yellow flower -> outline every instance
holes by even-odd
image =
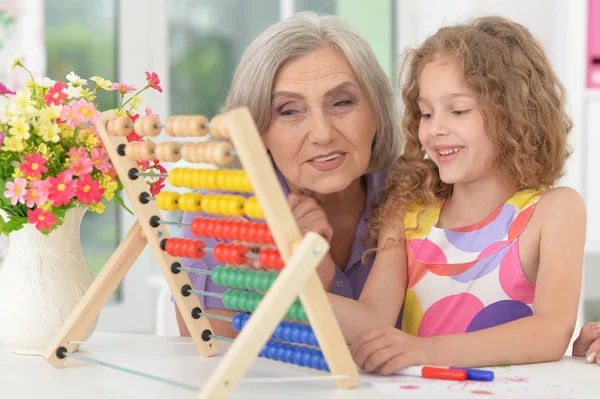
[[[45,211],[49,211],[51,210],[53,206],[52,205],[49,201],[44,201],[38,206],[41,208]]]
[[[30,138],[30,125],[24,117],[17,117],[9,120],[9,125],[14,126],[9,129],[9,133],[13,136],[22,140]]]
[[[100,202],[101,203],[96,203],[90,206],[90,209],[95,212],[99,214],[101,214],[103,213],[105,209],[105,205],[104,204]]]
[[[141,98],[140,98],[137,96],[132,96],[132,98],[130,100],[129,105],[131,110],[136,110],[138,107],[142,102]]]
[[[37,113],[35,106],[35,101],[31,99],[31,96],[29,90],[18,90],[15,96],[11,101],[11,111],[16,115],[21,115],[29,119]]]
[[[98,138],[93,134],[88,134],[87,137],[86,142],[86,146],[90,151],[98,147]]]
[[[53,123],[50,122],[46,123],[42,123],[39,127],[38,134],[42,137],[44,141],[57,143],[60,139],[60,127]]]
[[[62,109],[62,105],[57,105],[51,104],[53,105],[47,106],[39,111],[39,118],[40,122],[52,121],[55,119],[60,117]]]
[[[112,84],[112,82],[101,77],[95,76],[94,76],[89,79],[95,82],[98,88],[104,90],[109,91],[110,87]]]
[[[16,56],[12,61],[11,66],[11,70],[12,70],[18,66],[23,66],[20,56]]]
[[[4,140],[2,149],[5,151],[20,152],[24,150],[25,148],[23,141],[20,138],[16,137],[5,137]]]
[[[22,169],[16,168],[12,175],[13,178],[21,177],[25,177],[24,171],[23,173],[21,170]]]
[[[40,143],[37,149],[37,152],[47,158],[50,156],[50,150],[48,146],[44,143]]]
[[[71,139],[74,135],[74,129],[70,128],[69,128],[65,125],[63,125],[61,130],[60,133],[63,139]]]

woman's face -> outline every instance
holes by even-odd
[[[377,127],[372,108],[360,86],[351,67],[344,57],[331,47],[326,46],[309,54],[290,60],[281,67],[274,81],[272,97],[272,118],[263,138],[267,148],[292,189],[325,194],[340,192],[365,173],[370,161],[371,147]]]

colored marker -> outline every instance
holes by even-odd
[[[484,381],[494,381],[494,371],[483,370],[468,368],[453,367],[449,367],[449,369],[462,370],[467,371],[467,380]]]
[[[412,376],[433,379],[451,380],[460,381],[465,381],[468,374],[466,370],[461,370],[441,367],[421,366],[408,366],[393,373],[397,375]]]

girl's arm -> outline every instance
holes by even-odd
[[[534,303],[534,315],[488,329],[467,333],[426,338],[415,337],[398,330],[383,329],[365,332],[353,346],[352,351],[357,365],[371,371],[378,370],[383,374],[388,374],[400,368],[415,364],[426,364],[469,367],[553,361],[559,360],[564,354],[572,336],[577,316],[582,280],[582,270],[586,223],[586,214],[584,202],[577,192],[568,188],[557,188],[546,193],[536,207],[540,223],[539,265]]]
[[[366,330],[388,326],[394,326],[396,322],[403,303],[407,282],[407,260],[404,240],[399,240],[403,235],[403,223],[399,222],[397,227],[392,222],[383,225],[380,231],[378,241],[378,248],[384,248],[377,251],[375,259],[360,297],[358,301],[333,294],[328,294],[335,314],[347,342],[351,342],[362,332]]]

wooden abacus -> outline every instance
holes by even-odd
[[[197,271],[183,267],[180,257],[200,258],[210,251],[217,261],[232,265],[241,264],[253,257],[265,268],[278,270],[278,273],[218,266],[210,274],[215,284],[259,292],[254,293],[229,289],[221,296],[226,307],[253,314],[238,313],[231,321],[239,334],[200,393],[199,398],[222,398],[230,395],[257,356],[332,372],[339,388],[352,388],[358,380],[358,373],[315,268],[329,249],[327,241],[317,234],[309,233],[302,237],[277,180],[275,172],[249,111],[244,107],[217,116],[210,121],[201,116],[171,116],[164,126],[156,116],[140,117],[133,123],[129,117],[106,112],[99,117],[97,128],[138,219],[43,355],[54,367],[63,367],[67,357],[78,358],[74,354],[105,304],[145,246],[149,242],[200,356],[213,356],[218,348],[217,336],[212,334],[210,323],[197,295],[210,294],[194,290],[186,271]],[[153,199],[139,170],[136,162],[158,159],[167,163],[183,159],[192,163],[213,163],[229,166],[237,156],[244,170],[175,168],[167,176],[172,186],[246,193],[254,193],[254,197],[189,193],[161,192]],[[206,248],[203,241],[171,237],[160,215],[160,209],[246,217],[256,220],[264,219],[268,223],[200,218],[191,223],[191,230],[195,235],[273,246],[252,254],[244,245],[220,243],[213,248]],[[177,143],[172,141],[155,144],[151,140],[127,142],[126,137],[134,129],[139,136],[154,137],[164,128],[170,136],[191,138],[211,134],[215,141]],[[300,324],[280,322],[284,317],[304,322]]]

